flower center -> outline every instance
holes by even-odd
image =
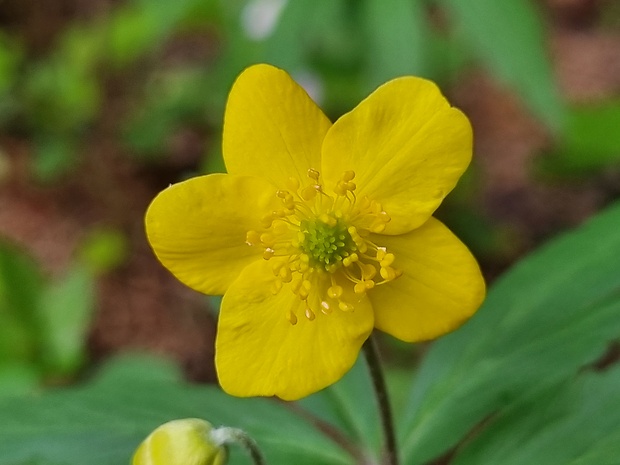
[[[300,223],[300,230],[303,235],[303,239],[300,244],[300,248],[304,253],[308,255],[310,265],[315,267],[324,268],[328,272],[332,271],[341,264],[343,259],[349,256],[357,250],[355,243],[352,239],[350,234],[347,230],[347,226],[342,219],[337,219],[330,215],[322,215],[322,217],[308,220],[302,220]]]
[[[272,292],[276,295],[286,283],[305,304],[304,314],[308,320],[314,320],[318,311],[328,316],[335,309],[342,311],[352,311],[365,293],[400,276],[401,272],[392,266],[395,256],[373,242],[370,234],[383,232],[390,218],[379,203],[366,197],[358,199],[355,194],[354,171],[345,171],[333,189],[333,194],[325,193],[318,170],[310,169],[308,173],[310,183],[302,187],[297,179],[291,177],[286,190],[278,190],[275,195],[282,201],[282,208],[263,216],[261,229],[248,231],[246,241],[248,245],[260,247],[263,251],[263,258],[273,263],[272,269],[276,279]],[[293,310],[288,310],[287,317],[291,324],[297,324],[297,316]]]

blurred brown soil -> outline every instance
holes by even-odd
[[[126,349],[143,349],[171,355],[183,364],[189,377],[196,380],[214,380],[213,359],[214,322],[204,298],[181,285],[155,260],[144,236],[142,218],[150,199],[185,170],[197,168],[205,139],[190,129],[180,131],[170,143],[168,160],[158,164],[145,165],[128,156],[110,134],[110,122],[116,119],[119,109],[115,102],[109,102],[105,113],[84,144],[83,156],[76,170],[59,183],[48,186],[37,185],[28,174],[31,147],[27,141],[0,135],[0,142],[8,161],[8,175],[0,185],[0,236],[6,237],[30,250],[50,275],[60,275],[66,268],[85,233],[95,225],[116,227],[126,233],[130,241],[130,256],[125,264],[101,277],[98,284],[99,297],[96,317],[89,339],[89,350],[94,361]],[[472,70],[450,93],[455,101],[471,118],[476,136],[476,158],[474,164],[480,175],[477,210],[493,224],[504,225],[513,231],[514,243],[509,252],[481,264],[489,276],[494,276],[536,245],[560,231],[578,224],[605,205],[619,188],[617,175],[608,173],[577,182],[540,180],[533,176],[531,166],[534,159],[554,142],[552,138],[524,108],[510,91],[480,70]],[[544,5],[549,24],[550,52],[562,91],[571,101],[582,102],[620,95],[620,32],[600,27],[597,15],[604,2],[585,0],[547,0]],[[6,0],[0,22],[21,30],[35,53],[41,53],[68,20],[93,14],[112,5],[112,1],[62,0],[46,16],[40,11],[32,16],[41,3],[24,12],[26,2]]]

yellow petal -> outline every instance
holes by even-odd
[[[248,264],[261,258],[261,249],[246,244],[246,233],[250,230],[260,230],[260,219],[269,212],[280,207],[272,186],[266,181],[258,178],[220,174],[193,178],[171,186],[164,190],[153,200],[146,213],[146,230],[148,239],[158,259],[181,281],[195,290],[208,294],[222,295],[231,283]]]
[[[484,299],[485,291],[485,284],[476,261],[466,247],[439,221],[431,217],[423,226],[409,233],[399,236],[374,236],[372,240],[379,245],[384,246],[396,256],[394,267],[403,271],[402,275],[394,281],[374,288],[369,294],[375,313],[375,326],[379,329],[407,342],[413,342],[433,339],[451,331],[463,324],[478,308]]]
[[[295,400],[317,391],[339,380],[353,365],[363,344],[373,328],[373,314],[367,298],[361,298],[353,311],[345,312],[335,309],[328,315],[316,311],[313,322],[304,316],[305,305],[286,284],[276,295],[269,291],[275,279],[269,262],[259,262],[248,266],[231,286],[223,299],[216,342],[216,367],[220,383],[224,390],[230,394],[241,397],[275,395],[286,400]],[[297,322],[294,326],[286,319],[289,309],[297,315]],[[353,299],[350,294],[343,297]]]
[[[248,67],[236,80],[229,95],[225,113],[223,136],[223,153],[227,171],[232,174],[253,175],[268,179],[278,187],[283,188],[290,177],[296,177],[301,180],[307,180],[307,172],[309,168],[319,169],[321,148],[324,136],[331,124],[327,118],[301,87],[293,81],[287,73],[270,65],[261,64]]]
[[[384,234],[400,234],[411,230],[425,222],[455,185],[458,179],[469,164],[472,153],[472,132],[468,119],[458,110],[451,107],[432,82],[417,77],[404,77],[390,81],[379,88],[349,113],[340,118],[327,133],[323,148],[323,169],[328,185],[335,183],[346,169],[356,171],[357,198],[366,196],[380,203],[392,218]]]

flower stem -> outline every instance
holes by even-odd
[[[371,335],[363,346],[365,355],[376,396],[378,404],[384,436],[384,454],[385,460],[388,465],[398,465],[399,463],[393,419],[389,398],[381,364],[378,348],[374,337]]]
[[[246,432],[241,429],[223,426],[216,429],[211,432],[212,438],[217,442],[224,445],[225,444],[235,443],[241,445],[249,454],[255,465],[266,465],[266,462],[257,444]]]

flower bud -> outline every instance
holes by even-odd
[[[211,424],[201,419],[182,419],[168,422],[160,426],[151,433],[140,445],[133,456],[132,465],[225,465],[227,457],[226,449],[211,437],[211,433],[213,429]]]

